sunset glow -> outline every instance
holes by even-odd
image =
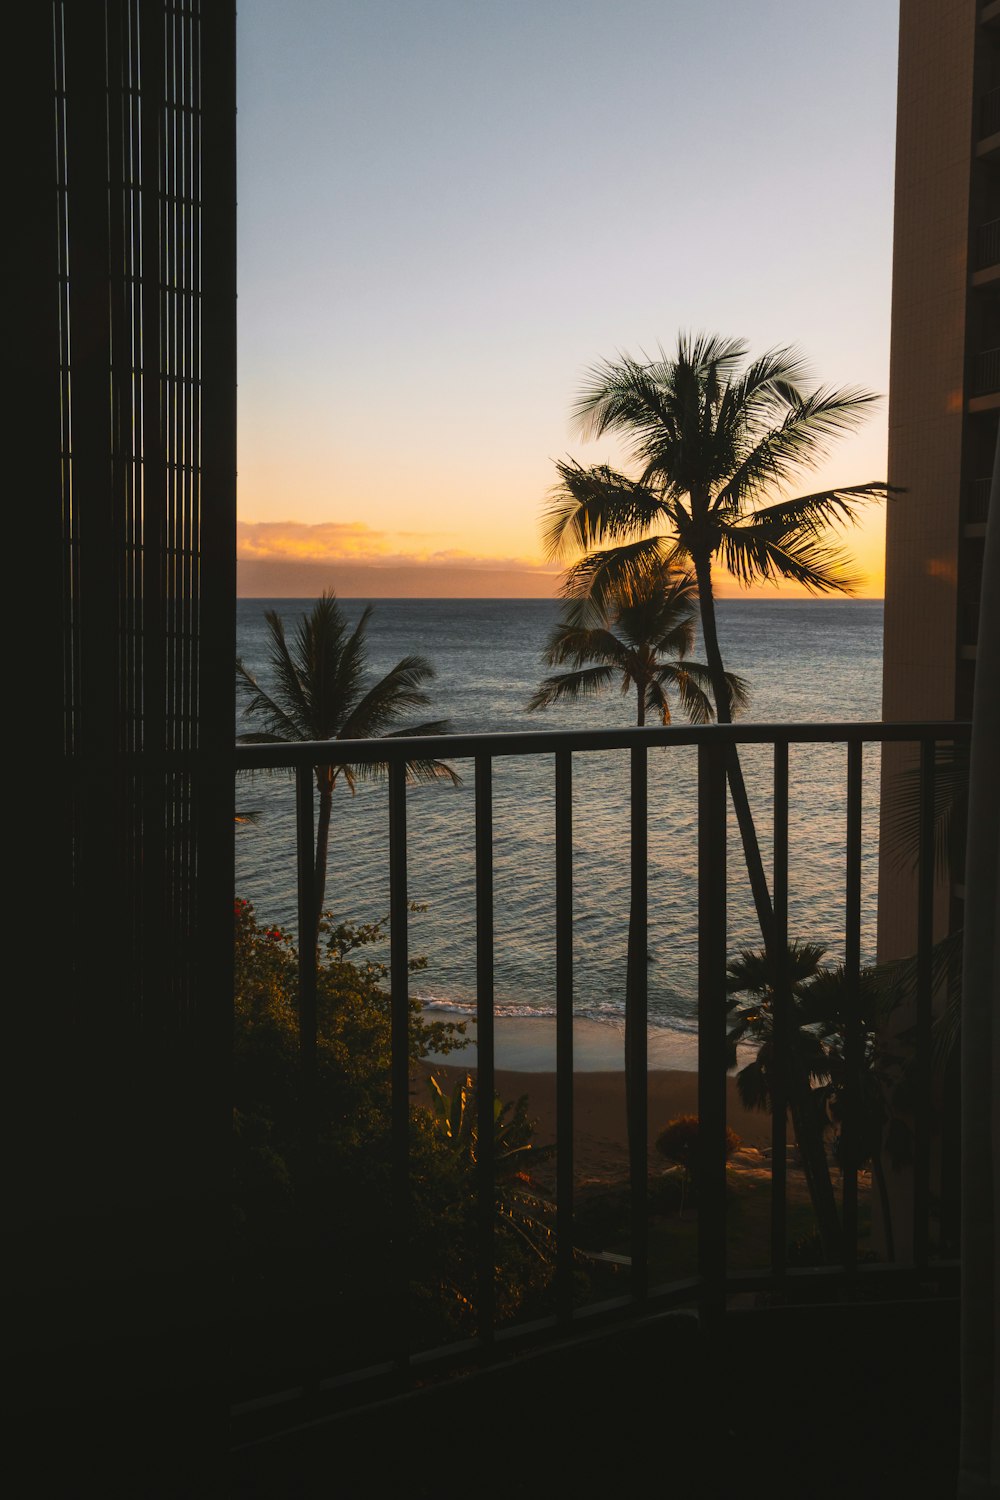
[[[600,0],[483,10],[442,0],[416,10],[387,0],[312,7],[247,0],[240,10],[240,355],[239,549],[241,594],[309,595],[328,585],[345,594],[533,597],[557,592],[559,571],[542,556],[539,522],[558,458],[621,462],[608,443],[580,444],[570,425],[571,405],[589,366],[620,351],[654,355],[686,327],[746,338],[754,354],[779,343],[800,346],[821,383],[887,391],[892,184],[895,15],[859,0],[820,13],[778,1],[727,10],[724,28],[707,11],[628,0],[612,10]],[[885,404],[857,435],[843,439],[803,490],[885,478]],[[882,594],[884,517],[876,510],[844,538],[869,597]],[[726,108],[705,109],[706,87]],[[851,79],[851,109],[842,108],[846,77]]]

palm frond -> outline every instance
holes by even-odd
[[[741,512],[825,457],[833,439],[856,429],[879,398],[873,393],[854,387],[840,390],[819,390],[801,399],[791,400],[777,425],[769,425],[765,418],[771,414],[745,410],[746,422],[742,439],[742,450],[732,473],[716,495],[716,504]]]
[[[273,743],[306,738],[297,720],[267,693],[254,675],[239,658],[235,664],[237,686],[247,698],[243,711],[244,717],[262,719],[266,726],[266,740],[260,741]],[[258,742],[250,735],[239,737],[241,742],[248,743]]]
[[[532,712],[544,709],[563,699],[573,699],[597,695],[606,689],[614,679],[616,672],[614,667],[605,665],[550,676],[544,680],[526,705],[527,711]]]
[[[663,500],[647,487],[605,465],[585,467],[573,459],[555,463],[560,479],[550,492],[550,502],[542,517],[543,548],[549,558],[571,555],[608,541],[622,540],[650,528],[663,514]]]
[[[752,525],[772,527],[777,531],[825,530],[832,525],[858,524],[860,518],[859,511],[863,504],[884,499],[889,493],[898,491],[884,482],[872,481],[857,485],[842,487],[777,502],[760,508],[754,512]]]
[[[711,677],[708,669],[700,664],[686,661],[682,663],[666,663],[657,668],[654,681],[661,689],[669,682],[676,691],[682,708],[689,721],[696,724],[711,723],[715,718],[714,701],[711,695]]]
[[[651,537],[605,550],[592,552],[571,567],[565,576],[562,591],[567,598],[576,600],[585,599],[598,616],[608,617],[613,609],[624,599],[641,597],[656,581],[664,568],[672,563],[674,547],[661,537]]]
[[[282,618],[275,610],[269,610],[264,614],[268,633],[268,656],[270,667],[276,681],[275,698],[281,705],[286,716],[298,725],[295,737],[301,739],[315,738],[313,731],[310,698],[287,642]]]
[[[568,663],[578,667],[590,661],[611,663],[618,666],[623,665],[627,652],[625,646],[609,629],[601,627],[580,628],[561,621],[553,630],[542,659],[552,666]]]
[[[422,685],[435,677],[434,667],[424,657],[408,656],[402,659],[355,704],[345,718],[337,735],[340,739],[373,738],[385,734],[389,726],[397,722],[400,714],[411,708],[425,706],[430,700]]]
[[[345,716],[361,689],[366,663],[366,630],[374,608],[369,604],[363,609],[355,629],[346,640],[317,632],[314,647],[314,674],[309,680],[314,682],[316,720],[323,728],[322,738],[331,738],[343,732]]]
[[[720,524],[718,550],[725,567],[744,586],[757,582],[774,582],[783,577],[798,583],[812,593],[840,592],[848,595],[856,592],[862,580],[859,575],[851,571],[850,560],[842,549],[819,538],[811,525],[792,530],[783,530],[777,526],[758,525],[753,521],[736,525]]]
[[[933,843],[935,871],[940,876],[956,862],[958,833],[965,828],[967,817],[969,763],[967,747],[936,745],[934,749],[933,780]],[[890,784],[887,800],[887,853],[897,869],[915,869],[919,861],[921,817],[921,770],[918,764],[898,773]]]

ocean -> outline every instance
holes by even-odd
[[[635,703],[618,692],[529,714],[524,705],[548,670],[540,656],[559,611],[558,600],[394,600],[377,602],[368,632],[370,677],[382,676],[403,654],[424,654],[436,668],[429,706],[411,720],[448,718],[456,733],[610,727],[634,723]],[[762,723],[880,719],[881,715],[882,601],[735,600],[718,601],[719,630],[725,664],[750,683],[752,698],[745,719]],[[494,761],[496,1012],[499,1017],[552,1018],[555,992],[554,759],[541,756]],[[651,1038],[662,1064],[689,1065],[694,1038],[697,947],[696,751],[678,746],[649,754],[649,1011]],[[410,951],[428,959],[411,983],[414,994],[442,1017],[469,1018],[475,1001],[474,786],[472,762],[455,761],[464,784],[419,786],[408,794],[409,895],[424,908],[410,918]],[[628,915],[628,753],[602,752],[574,756],[574,979],[576,1016],[621,1031]],[[830,962],[843,959],[845,896],[846,754],[844,747],[808,745],[790,751],[789,933],[792,938],[825,944]],[[388,913],[388,811],[384,784],[360,784],[355,797],[339,782],[334,793],[326,901],[338,920],[369,923]],[[284,776],[262,776],[240,782],[237,806],[259,811],[259,821],[237,829],[236,894],[252,901],[260,919],[295,930],[294,787]],[[862,958],[874,959],[878,844],[879,750],[865,748],[863,777]],[[267,684],[265,610],[278,609],[290,634],[311,600],[239,600],[237,650]],[[730,951],[760,945],[736,826],[731,819],[729,850]],[[772,750],[764,745],[741,752],[766,864],[770,857]],[[364,601],[344,600],[345,615],[355,621]]]

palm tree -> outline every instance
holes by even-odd
[[[828,1109],[834,1067],[828,1042],[822,1033],[827,1010],[815,989],[825,949],[815,944],[788,943],[785,971],[789,1007],[784,1066],[779,1058],[774,1031],[774,970],[765,951],[743,951],[727,965],[729,1028],[727,1036],[730,1069],[736,1066],[738,1045],[749,1041],[757,1044],[756,1056],[735,1075],[740,1098],[746,1109],[770,1110],[775,1092],[785,1094],[826,1260],[839,1259],[841,1230],[826,1152],[826,1138],[831,1122]],[[747,994],[750,998],[742,1003],[734,997]]]
[[[671,722],[667,687],[674,688],[689,719],[702,724],[712,718],[708,669],[686,659],[694,639],[694,602],[697,586],[693,576],[665,567],[626,593],[605,595],[599,607],[591,600],[573,601],[552,634],[544,657],[550,665],[572,663],[573,670],[546,677],[527,705],[531,712],[561,701],[603,692],[620,675],[622,695],[635,688],[638,726],[645,726],[647,711],[655,712],[664,724]],[[648,963],[645,907],[633,890],[630,902],[627,956],[624,1055],[629,1140],[634,1140],[632,1067],[633,1003],[639,966]],[[748,702],[748,686],[735,675],[726,673],[732,704],[741,708]]]
[[[675,356],[639,361],[627,356],[594,366],[576,405],[575,416],[583,438],[620,433],[638,470],[634,478],[605,464],[588,468],[570,459],[557,464],[559,480],[545,519],[545,540],[550,556],[580,554],[566,573],[565,594],[601,609],[605,600],[639,588],[666,563],[691,565],[696,576],[703,640],[718,722],[731,722],[733,703],[720,649],[715,610],[713,566],[717,559],[743,584],[789,578],[812,592],[852,592],[856,585],[843,552],[824,535],[831,524],[852,522],[861,503],[886,495],[888,486],[879,480],[785,499],[776,496],[825,455],[829,441],[858,426],[877,398],[863,389],[811,389],[802,359],[792,349],[776,348],[748,362],[745,342],[710,336],[680,336]],[[772,907],[738,757],[733,750],[726,766],[764,943],[771,943]]]
[[[268,657],[276,686],[269,694],[242,661],[236,661],[237,685],[245,697],[244,716],[261,724],[261,731],[238,736],[240,743],[286,743],[448,733],[448,721],[435,721],[393,728],[403,713],[429,703],[422,685],[434,677],[434,667],[422,656],[404,656],[383,678],[366,688],[366,631],[374,606],[366,606],[352,632],[332,590],[324,593],[297,627],[291,647],[286,639],[283,621],[276,611],[267,611]],[[359,780],[382,778],[388,771],[385,763],[318,765],[314,768],[319,799],[314,866],[317,916],[323,911],[333,789],[340,776],[353,793]],[[458,785],[460,779],[451,766],[430,757],[406,762],[408,782],[446,780]]]
[[[707,667],[686,659],[694,641],[694,602],[698,588],[692,575],[668,571],[644,581],[641,593],[604,599],[600,612],[571,605],[562,621],[555,627],[543,657],[549,665],[571,664],[573,670],[546,677],[527,705],[529,711],[541,710],[558,701],[601,693],[620,675],[622,695],[635,688],[638,726],[645,726],[647,713],[654,713],[666,725],[671,719],[667,689],[674,689],[689,720],[705,724],[714,716],[707,690],[711,684]],[[747,684],[733,674],[725,674],[733,707],[743,708],[748,700]]]

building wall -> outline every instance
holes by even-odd
[[[974,81],[978,25],[977,0],[901,0],[900,25],[889,416],[888,480],[902,492],[889,501],[887,514],[883,718],[946,719],[954,717],[960,647],[958,597],[963,501],[963,452],[967,394],[971,158],[974,132]],[[911,954],[916,946],[916,881],[894,855],[894,812],[903,773],[914,759],[908,746],[886,748],[883,760],[882,862],[879,897],[879,954],[882,961]],[[938,930],[947,924],[949,893],[942,881],[936,900]]]

